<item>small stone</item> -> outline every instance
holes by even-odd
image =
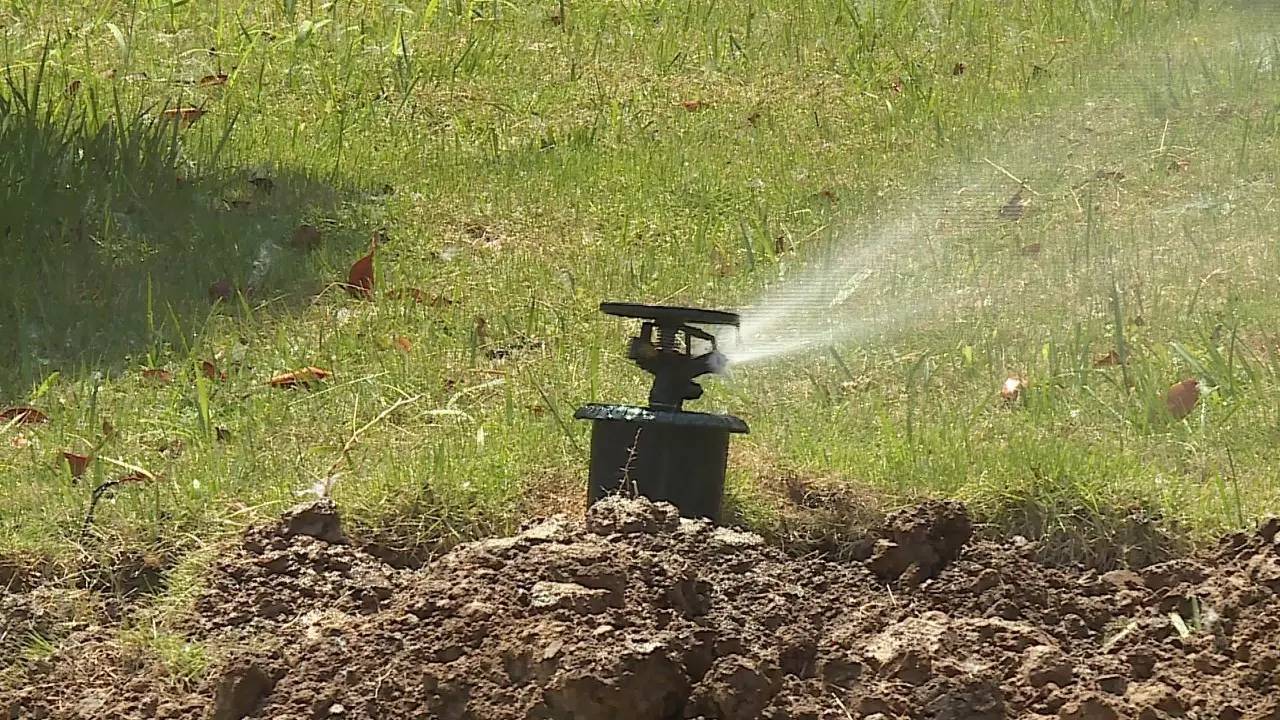
[[[1134,572],[1129,570],[1114,570],[1103,574],[1100,578],[1101,581],[1116,590],[1133,590],[1146,589],[1146,584],[1141,576]]]
[[[345,714],[346,710],[344,706],[340,703],[336,703],[331,705],[328,711],[330,715],[335,716],[339,716]]]
[[[1046,645],[1040,645],[1027,650],[1025,654],[1022,669],[1022,674],[1031,686],[1039,688],[1051,683],[1060,687],[1068,685],[1074,678],[1074,671],[1072,667],[1066,660],[1060,649]]]
[[[1127,692],[1129,682],[1127,678],[1119,675],[1107,675],[1098,678],[1097,683],[1100,689],[1112,695],[1121,696]]]
[[[282,517],[283,527],[289,536],[309,536],[333,544],[340,544],[348,542],[341,528],[341,521],[335,504],[331,499],[326,498],[301,504],[289,509]]]
[[[608,606],[611,593],[607,590],[590,588],[574,583],[540,581],[534,585],[530,592],[530,604],[535,609],[566,609],[582,614],[595,614],[603,612]]]
[[[1097,697],[1087,697],[1082,699],[1069,702],[1060,709],[1058,716],[1060,720],[1118,720],[1119,715],[1109,702]]]

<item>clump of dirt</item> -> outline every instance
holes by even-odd
[[[295,628],[327,617],[347,617],[376,613],[399,588],[406,573],[388,565],[379,558],[351,544],[343,533],[339,515],[333,501],[326,499],[297,506],[287,511],[277,525],[247,529],[238,547],[211,569],[206,579],[207,585],[183,629],[194,638],[263,637],[279,639],[284,626]]]
[[[959,503],[929,503],[888,516],[863,560],[794,559],[750,533],[681,519],[671,506],[617,498],[596,503],[582,522],[557,517],[528,524],[515,535],[462,545],[417,570],[395,570],[345,539],[331,505],[303,507],[276,526],[251,531],[214,566],[186,633],[224,651],[201,681],[185,686],[135,679],[124,700],[85,711],[81,698],[101,696],[100,674],[74,672],[74,657],[27,665],[16,689],[0,690],[0,718],[150,717],[282,720],[436,718],[443,720],[793,720],[1017,718],[1089,719],[1198,717],[1255,720],[1280,716],[1280,520],[1226,539],[1208,555],[1112,572],[1044,565],[1032,541],[973,541],[973,522]]]

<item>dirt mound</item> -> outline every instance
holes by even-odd
[[[493,720],[682,720],[906,718],[1202,718],[1256,720],[1280,717],[1280,522],[1268,523],[1258,533],[1231,536],[1207,556],[1106,573],[1041,565],[1030,541],[972,542],[972,521],[958,503],[929,503],[888,517],[867,560],[845,563],[790,558],[752,534],[680,519],[670,506],[613,498],[595,505],[584,522],[555,518],[531,524],[514,536],[464,545],[418,570],[395,570],[345,540],[331,505],[301,507],[277,526],[252,531],[214,567],[185,634],[220,653],[203,678],[184,685],[136,674],[129,691],[89,710],[82,701],[101,689],[69,656],[24,666],[21,689],[0,690],[0,717],[22,718],[155,717],[231,719],[422,718]]]

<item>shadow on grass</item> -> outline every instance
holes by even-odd
[[[17,401],[53,371],[115,371],[191,345],[213,312],[231,312],[270,300],[273,307],[305,301],[317,290],[344,277],[323,260],[334,247],[346,254],[368,242],[368,233],[324,225],[348,202],[372,197],[348,185],[336,186],[302,172],[276,171],[263,179],[240,169],[224,170],[219,158],[235,127],[234,117],[197,129],[195,114],[166,113],[160,108],[125,109],[120,98],[60,90],[51,95],[42,69],[33,76],[0,78],[0,259],[0,403]],[[291,247],[294,230],[304,221],[320,227],[323,249],[317,252]]]

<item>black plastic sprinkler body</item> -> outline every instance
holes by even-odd
[[[718,350],[715,336],[697,326],[739,326],[739,317],[733,313],[690,308],[614,303],[604,303],[599,308],[608,315],[643,320],[639,334],[630,340],[628,358],[654,377],[647,407],[610,404],[589,404],[579,409],[574,418],[593,420],[588,504],[613,494],[638,495],[676,505],[682,516],[720,521],[730,433],[748,433],[747,423],[735,416],[684,411],[683,402],[701,398],[703,391],[695,379],[724,369],[728,361]],[[711,348],[700,355],[693,350],[699,342]]]

